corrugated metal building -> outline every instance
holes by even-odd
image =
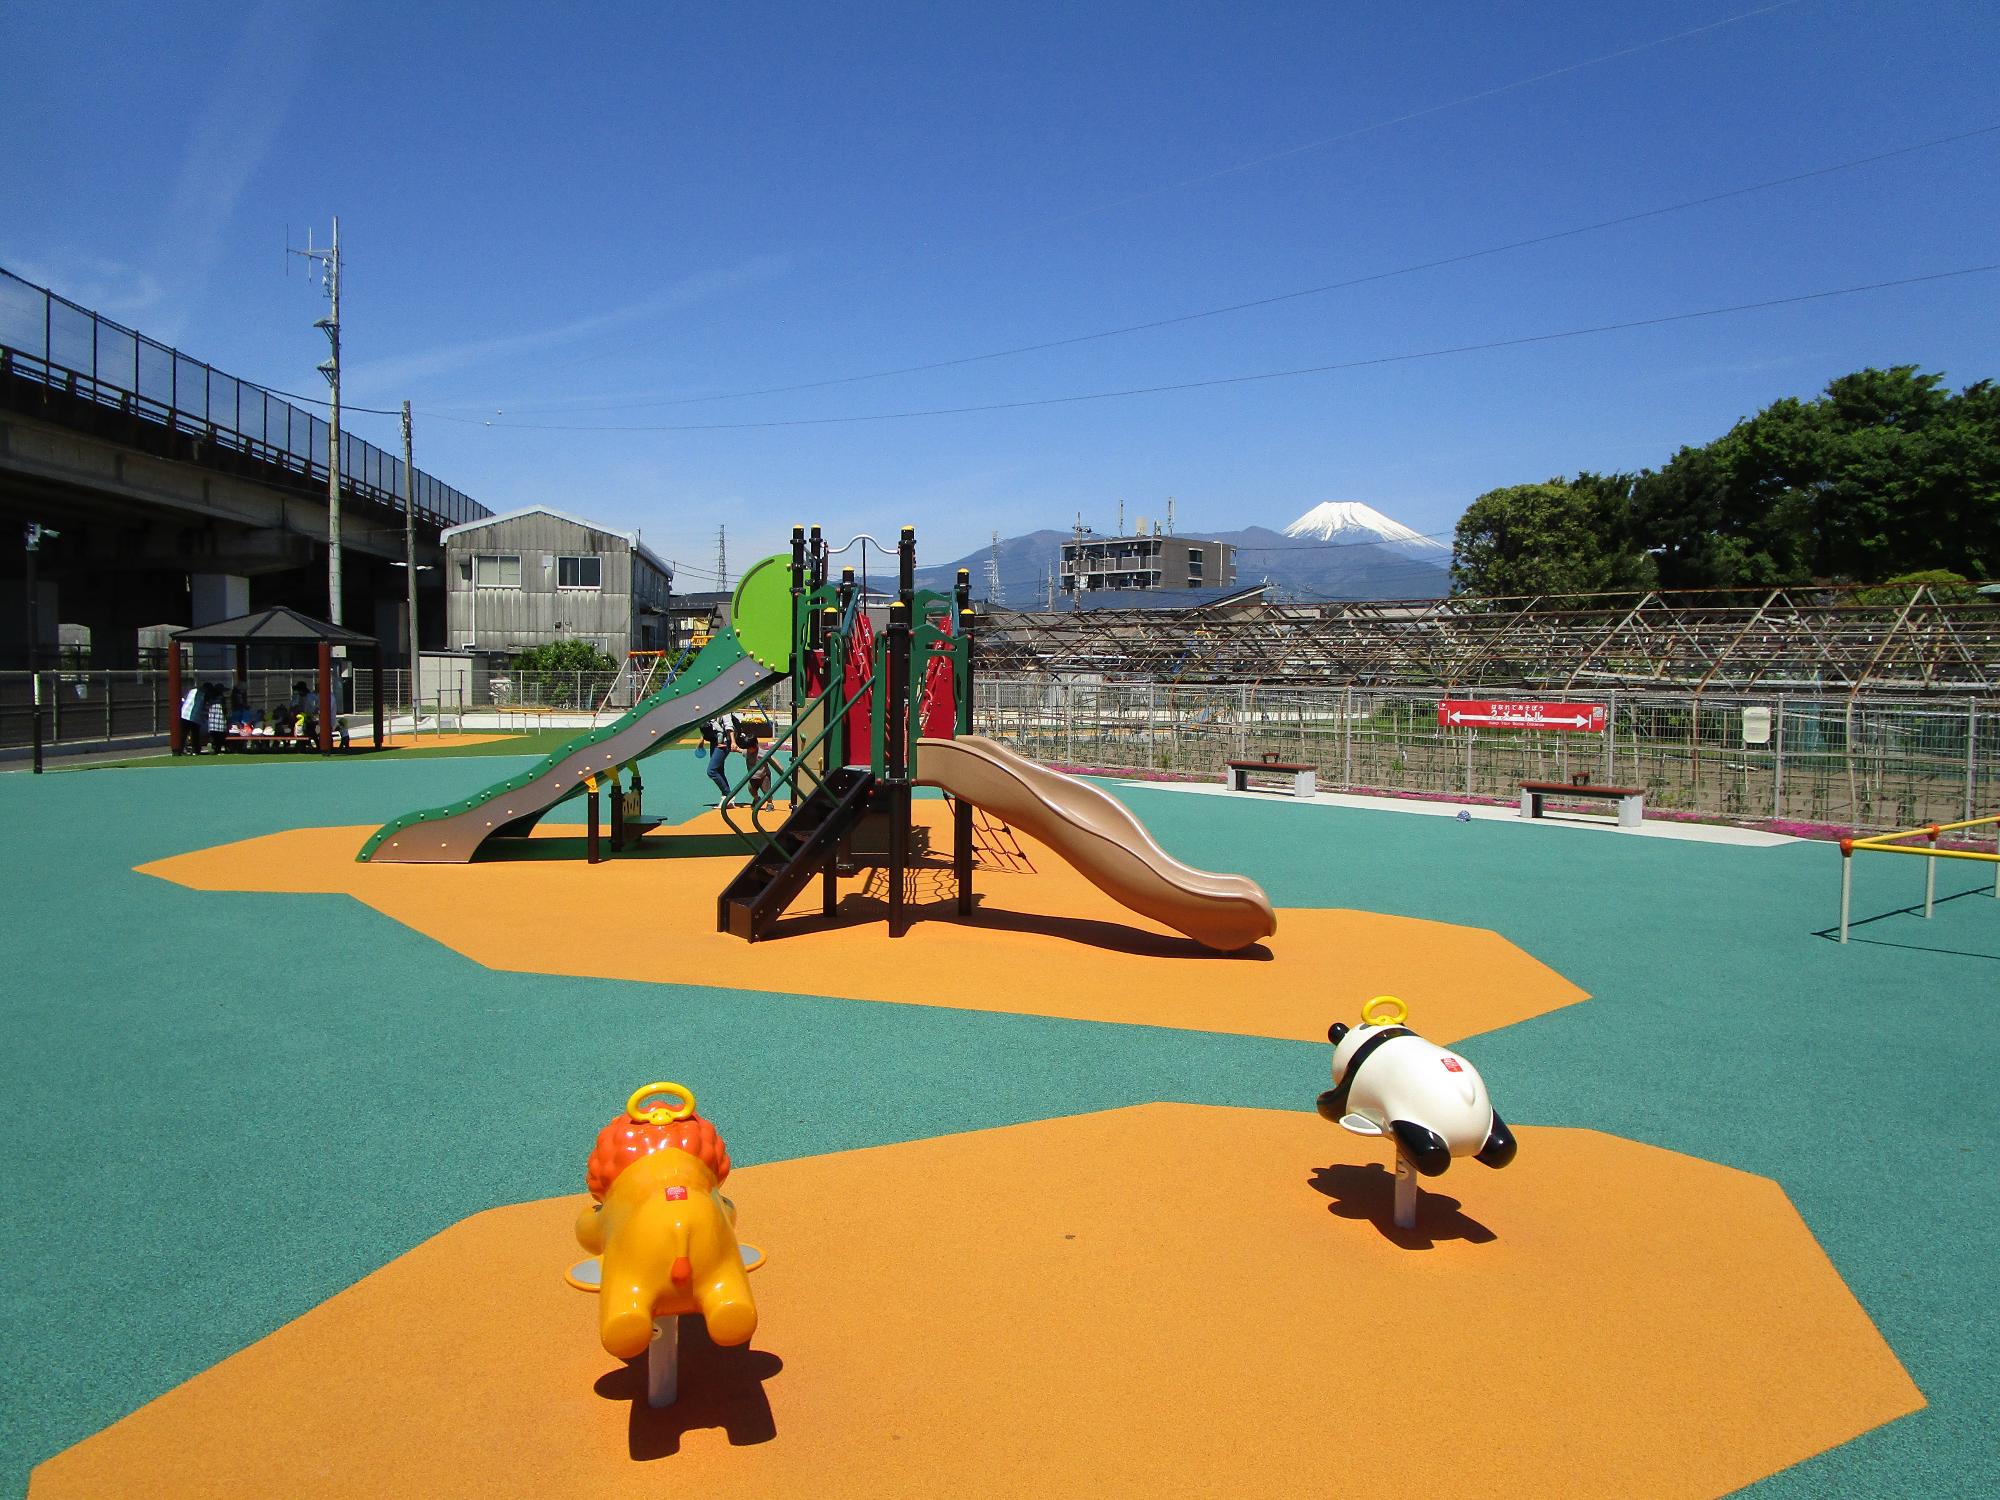
[[[511,654],[556,640],[582,638],[619,662],[629,651],[666,649],[672,644],[669,612],[673,578],[671,566],[644,546],[636,534],[612,530],[546,506],[534,506],[445,529],[442,533],[446,554],[448,642],[454,649]]]
[[[669,608],[668,638],[670,649],[679,650],[704,646],[714,633],[727,626],[731,620],[733,594],[728,591],[677,595]]]

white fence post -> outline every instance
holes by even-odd
[[[1976,699],[1968,698],[1968,706],[1964,804],[1963,819],[1969,821],[1975,817],[1975,780],[1977,724],[1978,704]]]
[[[1782,695],[1778,698],[1775,712],[1774,751],[1774,780],[1772,817],[1776,819],[1783,817],[1784,730],[1785,710],[1785,700]]]
[[[1343,687],[1342,713],[1343,735],[1343,790],[1351,790],[1354,783],[1353,764],[1353,691],[1351,685]]]
[[[1616,726],[1617,694],[1615,690],[1608,694],[1604,756],[1603,785],[1616,785]]]

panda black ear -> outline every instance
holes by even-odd
[[[1327,1033],[1329,1042],[1338,1045],[1347,1034],[1349,1030],[1348,1026],[1340,1022],[1335,1022],[1329,1028]]]

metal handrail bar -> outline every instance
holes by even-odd
[[[817,776],[805,762],[805,757],[818,747],[874,684],[872,672],[834,714],[828,716],[821,730],[804,747],[794,750],[793,773],[802,772],[813,779],[816,791],[825,778]],[[768,789],[761,795],[753,794],[748,804],[753,828],[766,849],[773,843],[772,834],[762,827],[757,814],[775,800],[780,777],[773,775]],[[747,768],[741,781],[732,786],[725,800],[729,803],[753,781],[759,769],[768,766],[788,737],[796,739],[796,717],[791,735],[774,739],[772,747]],[[729,805],[718,809],[732,832],[756,849],[756,840],[738,828],[729,815]],[[822,693],[807,701],[806,712],[823,703],[839,689],[830,684]]]
[[[1967,828],[2000,823],[2000,815],[1991,815],[1956,822],[1927,825],[1901,832],[1877,834],[1851,841],[1856,848],[1887,849],[1891,852],[1926,852],[1906,849],[1890,849],[1891,841],[1920,836],[1936,837],[1941,834]]]
[[[1936,840],[1943,832],[2000,823],[2000,814],[1946,824],[1926,825],[1916,829],[1864,839],[1844,839],[1840,844],[1842,876],[1840,899],[1839,941],[1844,945],[1849,939],[1853,861],[1855,852],[1875,852],[1913,856],[1926,859],[1923,917],[1932,918],[1935,901],[1937,859],[1962,859],[1996,864],[1994,896],[2000,900],[2000,850],[1991,853],[1969,850],[1943,849],[1936,847]],[[1885,841],[1909,837],[1926,837],[1931,842],[1922,848]]]

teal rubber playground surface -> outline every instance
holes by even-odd
[[[725,1079],[730,1155],[744,1165],[1160,1100],[1311,1110],[1329,1067],[1325,1045],[939,1008],[491,971],[345,897],[197,892],[133,872],[144,862],[286,828],[362,824],[463,796],[518,768],[505,756],[0,774],[0,903],[9,937],[0,992],[0,1243],[7,1275],[0,1315],[0,1496],[24,1492],[31,1467],[267,1334],[431,1235],[482,1208],[578,1191],[582,1155],[628,1080],[659,1076]],[[1921,920],[1922,862],[1878,859],[1857,870],[1854,942],[1834,944],[1839,856],[1827,843],[1748,848],[1201,796],[1111,784],[1177,858],[1258,879],[1279,907],[1343,907],[1492,928],[1591,993],[1592,1000],[1463,1041],[1511,1124],[1590,1126],[1777,1180],[1929,1404],[1751,1488],[1760,1497],[1991,1495],[2000,1491],[2000,1333],[1988,1305],[1996,1277],[2000,919],[1989,865],[1943,862],[1936,918]],[[647,766],[648,811],[684,819],[713,797],[692,756],[666,754]],[[1352,1018],[1353,1001],[1328,974],[1327,1019]]]

